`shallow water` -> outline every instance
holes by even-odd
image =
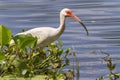
[[[64,48],[70,47],[72,48],[73,47],[77,53],[77,58],[80,62],[80,80],[94,80],[101,75],[103,75],[107,76],[106,74],[110,72],[107,70],[104,62],[101,62],[101,58],[105,57],[107,55],[101,54],[101,50],[102,51],[109,53],[112,58],[115,59],[119,60],[120,58],[120,53],[119,55],[120,49],[120,35],[119,37],[120,31],[120,0],[58,0],[8,0],[0,0],[0,23],[5,25],[11,29],[12,29],[14,35],[24,29],[28,30],[29,29],[41,26],[49,26],[58,27],[59,25],[59,11],[64,8],[69,8],[79,17],[80,17],[88,29],[89,31],[89,36],[87,36],[84,30],[79,23],[75,22],[74,20],[68,19],[67,18],[66,25],[66,29],[62,36],[58,39],[63,40],[64,46]],[[117,65],[116,72],[120,72],[119,67],[120,66],[119,62],[115,62]],[[98,54],[93,54],[95,52]]]

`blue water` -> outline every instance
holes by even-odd
[[[66,8],[70,8],[73,12],[75,14],[80,18],[81,18],[84,23],[89,31],[89,36],[87,36],[84,30],[79,23],[78,23],[71,19],[67,19],[66,24],[66,29],[62,36],[59,39],[63,41],[64,47],[65,48],[69,47],[74,49],[77,53],[77,59],[79,60],[80,64],[80,80],[94,80],[101,75],[106,76],[109,72],[106,67],[104,62],[101,61],[101,57],[102,58],[106,56],[100,52],[103,51],[109,53],[112,58],[116,60],[120,60],[120,53],[119,55],[120,49],[120,21],[120,0],[58,0],[8,0],[0,0],[0,23],[3,24],[12,30],[14,36],[17,33],[22,31],[22,29],[26,29],[26,30],[37,27],[44,26],[58,27],[59,25],[59,13],[61,9]],[[117,65],[115,72],[120,72],[119,67],[120,66],[119,62],[115,62]]]

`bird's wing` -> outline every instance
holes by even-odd
[[[45,46],[52,42],[53,41],[49,38],[52,38],[51,35],[54,35],[56,31],[56,29],[48,27],[43,27],[39,28],[36,28],[29,30],[25,32],[19,33],[17,35],[23,34],[27,35],[25,34],[30,34],[34,37],[37,37],[38,39],[37,44],[40,45],[38,44],[42,45],[46,45]]]

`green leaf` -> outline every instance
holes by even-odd
[[[69,55],[70,54],[70,50],[72,49],[68,48],[67,47],[66,54]]]
[[[0,44],[1,46],[6,45],[8,45],[11,39],[11,34],[12,36],[11,30],[8,29],[8,28],[1,24],[0,27]]]
[[[22,71],[22,75],[25,75],[26,74],[28,70],[26,69],[25,69]]]
[[[5,55],[0,51],[0,60],[1,60],[5,59]]]
[[[58,42],[61,48],[63,45],[63,44],[61,40],[58,40]]]
[[[111,66],[111,70],[114,70],[116,66],[116,64],[114,64]]]
[[[54,48],[56,47],[56,43],[51,43],[49,46],[49,47]]]
[[[37,38],[32,36],[32,35],[29,34],[25,35],[21,34],[23,35],[17,35],[14,37],[13,38],[15,42],[19,47],[23,49],[28,46],[30,47],[34,47],[36,45],[37,39]]]
[[[58,49],[57,55],[61,56],[63,52],[63,49]]]
[[[27,77],[29,78],[19,77],[17,77],[13,75],[6,75],[8,76],[0,77],[0,80],[52,80],[54,79],[49,79],[49,76],[47,75],[37,75],[31,78]],[[58,77],[58,79],[56,80],[65,80],[64,76],[65,77],[63,74],[59,74]]]

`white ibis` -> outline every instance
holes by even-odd
[[[16,34],[19,35],[23,34],[27,35],[25,34],[30,34],[34,37],[37,37],[38,38],[37,45],[38,46],[40,47],[38,48],[44,48],[45,47],[54,41],[57,40],[64,31],[65,29],[65,23],[66,17],[70,17],[74,19],[80,23],[84,28],[86,31],[88,36],[88,31],[84,24],[82,22],[77,16],[73,14],[71,10],[67,8],[65,8],[61,10],[60,13],[60,24],[58,28],[46,27],[40,27],[32,29],[29,30],[21,33]]]

